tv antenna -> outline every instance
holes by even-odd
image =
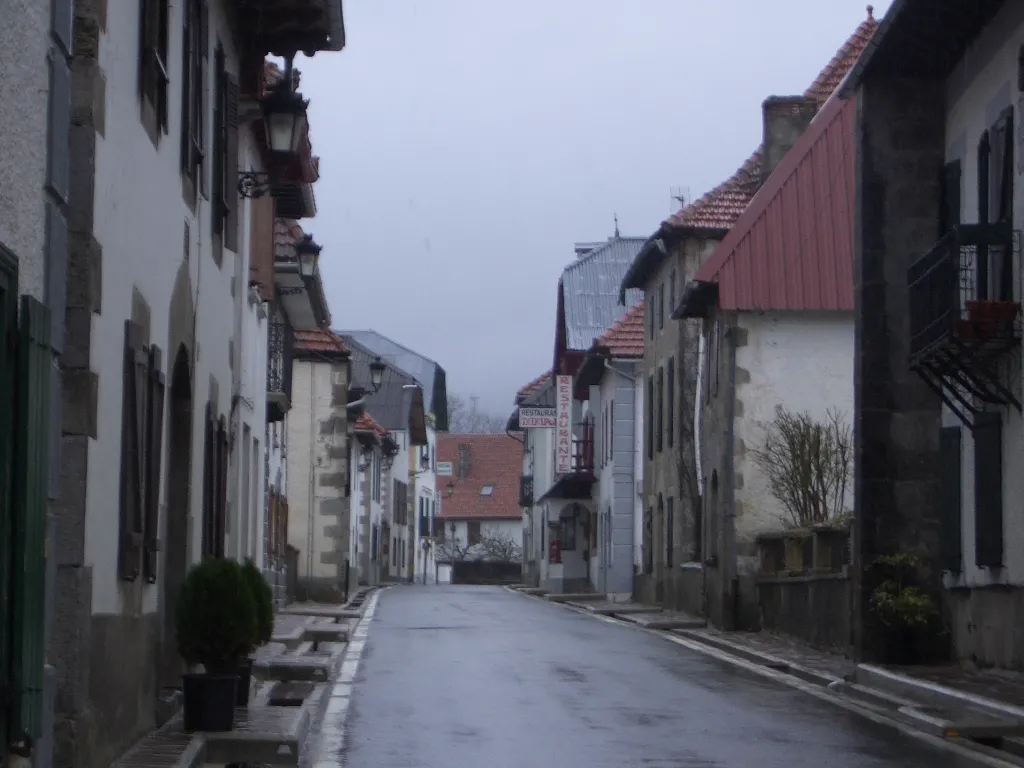
[[[670,188],[670,215],[676,213],[687,206],[691,200],[688,187],[683,187],[679,186]]]

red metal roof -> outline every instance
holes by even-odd
[[[665,223],[665,229],[683,228],[725,230],[732,227],[758,191],[762,159],[762,147],[759,147],[730,178],[672,216]],[[816,99],[820,110],[852,67],[869,42],[878,25],[873,16],[873,7],[867,6],[867,17],[841,47],[804,93],[804,97]]]
[[[520,519],[522,513],[519,504],[519,480],[521,475],[523,446],[520,441],[504,434],[472,434],[456,435],[442,434],[437,436],[436,453],[438,462],[452,462],[453,472],[451,477],[437,476],[436,485],[442,499],[440,517],[451,519]],[[465,478],[460,478],[459,463],[459,445],[467,445],[469,452],[469,470]],[[481,494],[485,486],[494,486],[489,495]],[[454,487],[451,497],[446,494],[449,481]]]
[[[822,109],[697,274],[696,281],[718,282],[718,307],[729,310],[853,310],[854,151],[855,101],[834,98]]]
[[[310,331],[294,331],[294,344],[296,351],[303,352],[324,353],[338,355],[349,355],[349,350],[340,337],[331,331],[324,329]]]
[[[612,358],[642,358],[644,351],[644,302],[642,298],[638,303],[628,310],[626,314],[594,342],[593,348],[600,347],[608,348]]]

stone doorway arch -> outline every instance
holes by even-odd
[[[171,379],[168,420],[167,499],[161,589],[162,600],[161,685],[165,687],[178,687],[183,666],[177,651],[175,635],[177,598],[189,563],[189,530],[191,487],[192,424],[193,420],[192,379],[188,353],[184,345],[180,345],[175,356]]]

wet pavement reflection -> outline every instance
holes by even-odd
[[[509,768],[522,766],[684,768],[910,768],[966,768],[974,763],[940,751],[802,693],[759,678],[635,628],[611,624],[496,587],[444,586],[399,586],[381,593],[352,698],[347,726],[348,740],[341,764],[349,768]]]

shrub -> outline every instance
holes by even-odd
[[[255,600],[256,616],[256,628],[255,641],[251,650],[270,642],[273,632],[274,620],[273,597],[272,592],[264,577],[251,559],[247,559],[241,568]]]
[[[239,662],[250,650],[257,635],[257,611],[255,598],[241,566],[233,560],[209,558],[189,569],[181,589],[177,612],[176,636],[179,653],[188,665],[202,664],[207,672],[213,674],[227,674],[235,671]]]

